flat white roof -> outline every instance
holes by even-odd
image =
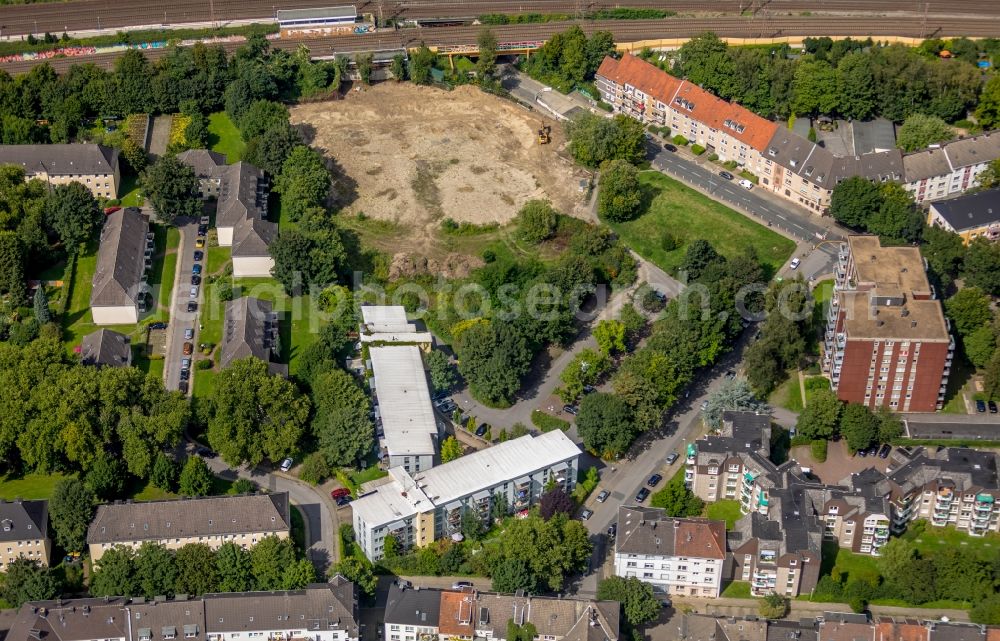
[[[277,11],[277,17],[279,21],[284,21],[308,19],[341,18],[354,17],[358,16],[355,6],[339,6],[337,7],[299,9],[285,9]]]
[[[368,349],[374,375],[370,382],[374,383],[384,434],[384,439],[390,456],[407,455],[433,455],[435,451],[434,438],[438,431],[420,351],[417,346],[379,346]]]
[[[411,343],[428,344],[432,343],[432,335],[428,332],[417,332],[408,331],[397,333],[362,333],[360,337],[361,343]]]
[[[400,467],[389,469],[393,481],[380,486],[373,492],[352,503],[352,508],[368,525],[375,527],[440,506],[526,475],[578,457],[582,451],[561,431],[555,430],[536,437],[528,435],[490,447],[419,473],[413,477]]]
[[[416,332],[416,326],[407,320],[404,306],[361,306],[362,316],[365,331],[371,333],[397,333]]]

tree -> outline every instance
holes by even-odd
[[[961,269],[965,253],[965,246],[960,236],[937,225],[925,227],[922,234],[921,252],[935,275],[943,280],[955,278]]]
[[[318,152],[305,145],[299,145],[291,150],[284,162],[280,174],[275,182],[275,190],[281,194],[283,209],[287,210],[291,220],[296,221],[311,207],[324,205],[330,190],[330,176],[322,155]]]
[[[200,543],[188,543],[177,550],[175,554],[175,562],[177,574],[176,581],[173,592],[177,594],[199,595],[216,591],[219,583],[219,576],[216,555],[208,545]]]
[[[361,389],[350,374],[340,369],[330,369],[315,378],[312,385],[312,395],[315,413],[312,423],[312,431],[319,443],[319,451],[323,453],[328,463],[335,466],[351,465],[362,459],[371,451],[374,440],[374,426],[369,415],[371,408],[369,397]]]
[[[49,502],[49,517],[54,530],[56,543],[66,551],[82,551],[86,543],[86,536],[94,511],[94,496],[81,481],[75,478],[69,478],[58,481]]]
[[[1000,624],[1000,595],[993,594],[975,603],[970,611],[970,620],[974,623],[988,625],[995,625]]]
[[[570,151],[576,161],[584,166],[595,168],[610,160],[624,160],[635,164],[645,159],[645,132],[642,123],[620,113],[610,120],[587,112],[571,120],[566,123]]]
[[[608,354],[621,353],[627,350],[625,341],[626,333],[626,328],[624,322],[617,320],[602,320],[595,326],[593,334],[599,348],[603,353]]]
[[[580,521],[568,519],[565,515],[558,515],[547,521],[538,516],[531,515],[526,518],[512,520],[497,538],[489,542],[483,552],[485,569],[494,581],[494,590],[505,590],[513,588],[562,590],[567,575],[586,568],[592,550],[587,531]],[[527,569],[527,576],[514,574],[521,570],[509,560],[523,561]],[[502,571],[511,573],[497,583]],[[518,579],[522,584],[517,586],[512,579]]]
[[[830,211],[835,220],[849,227],[866,229],[870,218],[877,212],[881,204],[881,199],[878,186],[860,176],[854,176],[844,180],[835,186],[831,198]]]
[[[707,240],[701,239],[696,239],[688,245],[683,259],[677,270],[682,274],[686,274],[688,282],[697,281],[710,265],[716,264],[724,260]]]
[[[1000,349],[996,349],[986,368],[983,377],[984,392],[989,399],[1000,400]]]
[[[477,40],[479,55],[476,66],[478,78],[482,81],[487,81],[492,79],[496,67],[497,49],[497,39],[494,33],[487,27],[482,27],[477,36]]]
[[[929,116],[921,114],[913,114],[908,116],[900,128],[897,135],[897,146],[907,152],[911,152],[926,148],[930,144],[952,140],[955,136],[954,130],[943,120],[936,116]]]
[[[1000,77],[994,76],[984,85],[980,94],[977,108],[975,113],[976,119],[980,126],[987,130],[993,129],[1000,125]]]
[[[945,301],[945,309],[948,316],[954,324],[959,334],[963,337],[970,334],[977,329],[989,323],[992,317],[991,304],[990,298],[978,287],[973,286],[964,288]]]
[[[403,54],[400,53],[393,56],[390,69],[392,76],[396,82],[403,82],[406,78],[406,60]]]
[[[611,360],[605,353],[586,348],[579,352],[560,374],[560,379],[563,385],[558,391],[565,403],[572,403],[583,393],[584,387],[596,384],[600,378],[610,370],[612,366]]]
[[[493,588],[496,592],[511,593],[522,590],[534,591],[536,583],[533,576],[525,561],[515,558],[507,558],[500,561],[493,570],[491,576]],[[509,633],[506,641],[512,641]],[[527,638],[533,640],[533,636]]]
[[[299,590],[317,581],[316,569],[312,561],[306,558],[302,558],[293,562],[285,568],[282,577],[282,589],[287,590]]]
[[[841,402],[832,391],[825,389],[815,391],[798,419],[796,426],[798,433],[809,439],[829,439],[836,433],[841,409]]]
[[[521,377],[529,371],[532,355],[526,339],[513,323],[477,323],[463,333],[461,339],[459,368],[468,383],[473,396],[482,401],[495,405],[508,403],[520,387]]]
[[[369,53],[361,53],[356,56],[355,61],[360,79],[363,84],[367,85],[371,85],[371,78],[374,68],[373,55]]]
[[[258,489],[255,482],[245,478],[238,478],[232,484],[231,489],[233,494],[246,494],[255,493]]]
[[[700,514],[704,506],[703,501],[689,490],[684,483],[683,475],[676,475],[671,478],[663,489],[653,494],[650,500],[650,505],[654,507],[663,508],[668,516],[675,517],[692,517]]]
[[[41,324],[47,323],[51,320],[51,316],[47,297],[44,291],[44,284],[40,283],[36,288],[33,300],[33,307],[36,320]]]
[[[305,431],[310,411],[310,399],[302,395],[293,382],[270,374],[264,361],[251,357],[232,362],[229,367],[217,375],[211,401],[211,416],[208,422],[208,440],[213,449],[219,452],[225,461],[231,465],[246,463],[257,465],[266,458],[276,462],[293,453]]]
[[[133,596],[139,594],[140,590],[136,574],[135,551],[129,546],[116,545],[104,552],[96,564],[95,570],[90,581],[90,594],[95,597],[110,596]]]
[[[969,244],[965,258],[962,273],[966,285],[976,287],[993,296],[1000,295],[1000,244],[981,236],[975,239]]]
[[[891,182],[879,186],[881,202],[877,213],[870,217],[867,226],[867,230],[882,237],[883,242],[902,243],[908,243],[918,241],[923,225],[923,216],[915,204],[912,195],[897,183]]]
[[[642,581],[635,577],[627,577],[613,576],[599,581],[596,598],[602,601],[616,601],[620,603],[624,618],[630,626],[635,627],[641,626],[656,619],[660,613],[661,605],[654,593],[651,584]]]
[[[350,556],[343,559],[336,565],[334,573],[342,576],[357,585],[361,592],[369,596],[374,596],[377,585],[377,579],[374,574],[371,562],[367,559],[354,556]]]
[[[451,390],[457,383],[455,371],[449,360],[448,356],[443,352],[439,350],[433,350],[426,356],[427,366],[429,371],[432,387],[435,392],[443,393]]]
[[[255,590],[282,590],[284,570],[294,562],[295,556],[293,544],[290,539],[283,539],[276,536],[264,536],[250,551],[250,560],[251,570],[254,578]]]
[[[471,541],[478,541],[481,537],[484,531],[482,518],[472,509],[468,509],[463,512],[461,522],[461,532],[465,538]]]
[[[219,577],[218,592],[243,592],[253,589],[252,565],[249,551],[232,542],[224,542],[215,553],[216,567]]]
[[[209,134],[207,118],[200,112],[195,112],[188,115],[190,120],[185,128],[184,135],[185,140],[190,149],[208,148]]]
[[[528,243],[537,244],[552,237],[556,231],[558,219],[558,213],[548,200],[536,200],[528,200],[518,212],[516,223],[519,236]]]
[[[856,452],[867,448],[878,440],[878,422],[876,418],[866,406],[856,403],[849,403],[843,409],[839,426],[840,433],[846,440],[850,452]]]
[[[760,602],[759,608],[760,616],[766,619],[779,619],[784,617],[788,611],[788,602],[785,597],[774,592],[765,595]]]
[[[727,411],[765,412],[769,410],[768,405],[755,397],[746,379],[740,378],[735,378],[726,381],[714,392],[708,396],[706,409],[702,413],[705,423],[714,429],[718,429],[722,423],[722,414]]]
[[[338,274],[346,261],[347,255],[338,230],[332,227],[332,222],[331,226],[321,231],[310,231],[299,229],[281,231],[268,249],[275,263],[271,275],[291,294],[296,294],[302,286],[317,285],[325,287],[337,281]]]
[[[250,106],[242,115],[238,123],[244,140],[248,141],[256,137],[262,136],[267,131],[289,125],[289,113],[287,108],[280,103],[269,100],[256,100]]]
[[[163,545],[148,541],[140,546],[134,559],[135,576],[140,592],[149,598],[159,595],[171,595],[176,584],[178,575],[174,554]]]
[[[837,100],[839,104],[839,112],[847,118],[861,120],[867,119],[874,114],[877,106],[877,88],[873,70],[873,58],[870,54],[862,52],[853,52],[842,57],[837,66]]]
[[[454,436],[450,436],[445,438],[441,445],[441,462],[446,463],[450,462],[460,457],[464,454],[464,450],[460,442],[454,437]]]
[[[184,496],[192,497],[207,496],[212,493],[213,483],[213,476],[204,460],[197,456],[189,456],[185,462],[179,478],[179,493]]]
[[[548,520],[552,518],[557,514],[571,515],[576,510],[576,504],[572,497],[567,494],[561,487],[555,487],[541,494],[539,506],[539,513],[543,519]]]
[[[704,87],[726,99],[733,98],[735,72],[733,60],[725,42],[721,41],[715,33],[707,32],[685,42],[678,51],[678,62],[681,74],[694,84]]]
[[[42,566],[38,560],[21,557],[17,557],[8,564],[4,574],[0,575],[0,598],[16,609],[27,601],[39,601],[52,599],[59,596],[62,587],[50,568]]]
[[[625,452],[635,437],[637,430],[632,420],[632,411],[627,402],[617,395],[596,392],[583,397],[576,420],[577,431],[587,449],[601,456],[616,458]]]
[[[798,64],[794,73],[794,87],[793,110],[796,114],[809,115],[834,113],[839,103],[837,77],[837,71],[828,63],[821,60],[806,60]]]
[[[303,145],[302,135],[297,130],[286,122],[275,126],[265,131],[257,137],[249,140],[243,154],[244,160],[264,170],[273,176],[280,175],[284,163],[294,148]]]
[[[984,170],[977,174],[976,181],[978,187],[984,189],[989,189],[1000,185],[1000,159],[995,159],[989,163]]]
[[[25,300],[26,292],[24,273],[25,255],[23,243],[16,232],[0,230],[0,294],[6,293],[15,304]]]
[[[199,181],[191,167],[179,161],[175,156],[164,155],[141,173],[139,183],[150,202],[159,220],[167,224],[172,224],[177,217],[183,216],[191,218],[199,218],[202,208]]]
[[[638,215],[641,202],[641,195],[638,177],[638,171],[635,166],[624,160],[611,160],[602,165],[598,198],[598,213],[602,218],[615,222],[621,222],[631,220]]]
[[[432,80],[432,75],[431,70],[433,66],[436,56],[423,42],[420,47],[412,56],[410,60],[409,71],[409,75],[412,81],[416,84],[430,84]]]
[[[904,434],[902,422],[896,414],[883,407],[876,409],[875,415],[877,420],[878,432],[878,441],[882,443],[890,443]]]
[[[313,485],[317,485],[327,478],[331,476],[331,470],[326,456],[321,452],[313,452],[306,457],[302,464],[299,474],[299,479]]]
[[[150,480],[154,486],[168,492],[173,492],[177,486],[178,476],[178,470],[177,465],[171,457],[163,452],[159,452],[157,456],[151,472]]]
[[[102,216],[92,192],[80,182],[71,182],[54,186],[45,202],[46,218],[50,226],[58,235],[67,253],[75,254],[83,243],[92,238],[102,221]]]
[[[997,346],[997,339],[995,330],[986,324],[974,330],[974,331],[963,338],[963,347],[966,355],[969,359],[971,363],[977,367],[986,367],[992,357]]]
[[[106,500],[112,500],[120,497],[124,491],[126,472],[122,460],[103,453],[96,458],[87,472],[84,481],[88,489],[97,497]]]
[[[126,137],[122,143],[121,148],[121,155],[134,172],[139,173],[146,169],[148,162],[148,157],[144,148],[137,143],[130,137]]]

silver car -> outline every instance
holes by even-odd
[[[198,286],[191,286],[189,294],[189,298],[194,299],[198,298]]]

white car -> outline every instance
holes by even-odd
[[[198,298],[198,286],[191,286],[189,294],[189,298],[194,299]]]
[[[790,268],[793,270],[797,269],[801,262],[799,258],[797,257],[792,260],[790,264]]]
[[[293,458],[285,458],[280,465],[280,470],[284,472],[289,472],[293,465]]]
[[[749,191],[753,189],[754,185],[750,180],[746,179],[741,179],[738,184],[745,189]]]

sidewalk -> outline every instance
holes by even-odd
[[[675,610],[690,607],[695,612],[723,616],[759,615],[759,599],[717,598],[709,600],[673,598]],[[869,610],[873,615],[902,616],[923,619],[938,619],[944,615],[953,621],[969,621],[969,614],[967,610],[922,608],[870,605]],[[826,612],[851,612],[850,606],[842,603],[821,603],[791,599],[789,614],[784,618],[789,619],[812,618]]]

